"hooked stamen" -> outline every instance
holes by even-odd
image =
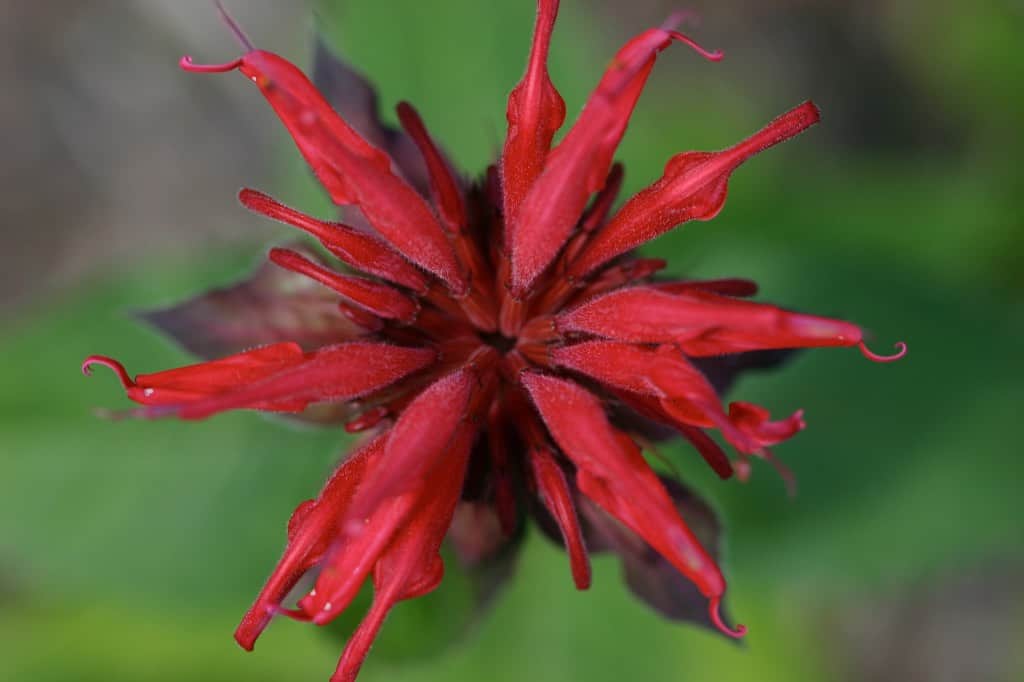
[[[897,342],[894,346],[896,353],[889,355],[880,355],[870,350],[866,345],[862,339],[857,345],[863,356],[872,361],[879,363],[885,363],[897,361],[905,356],[907,352],[907,345],[904,341]]]
[[[735,629],[730,629],[723,621],[720,614],[720,610],[721,596],[715,596],[710,599],[709,606],[709,615],[714,625],[724,634],[733,638],[741,638],[746,634],[747,630],[746,626],[739,624],[736,625]]]
[[[675,30],[668,31],[671,38],[688,46],[701,56],[710,61],[715,62],[721,61],[725,54],[719,50],[709,50],[705,48],[688,36]]]
[[[240,26],[227,11],[220,0],[215,0],[214,3],[222,19],[234,35],[243,48],[250,52],[256,50],[252,42]]]
[[[85,376],[92,376],[92,365],[100,365],[108,368],[114,371],[125,390],[135,387],[135,383],[121,363],[107,356],[93,355],[85,359],[81,366],[81,370]]]
[[[179,62],[179,67],[186,71],[198,73],[224,73],[239,68],[242,64],[242,57],[231,62],[220,64],[206,65],[194,63],[191,56],[185,54]]]

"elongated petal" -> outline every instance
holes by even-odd
[[[415,523],[424,500],[438,493],[439,478],[452,474],[451,467],[466,460],[475,434],[472,428],[462,428],[450,441],[451,446],[435,467],[393,496],[377,495],[381,491],[385,491],[394,472],[386,447],[380,465],[368,473],[355,492],[338,526],[335,546],[323,565],[314,590],[299,601],[299,608],[317,624],[326,624],[338,616],[354,599],[363,583],[387,549],[409,524]],[[369,512],[363,504],[368,492],[376,500]]]
[[[775,421],[770,421],[770,413],[764,407],[744,402],[732,402],[729,407],[729,418],[735,425],[761,446],[771,446],[787,440],[806,427],[803,417],[803,411],[799,410],[786,419]]]
[[[334,51],[325,44],[322,38],[317,38],[314,54],[312,82],[336,112],[372,145],[387,152],[402,176],[422,194],[426,195],[428,188],[428,173],[423,159],[412,140],[406,135],[383,122],[379,115],[378,96],[372,84],[363,76],[337,56]]]
[[[332,289],[365,310],[381,318],[399,320],[407,323],[414,320],[419,309],[417,303],[389,285],[362,278],[342,275],[318,265],[296,252],[287,249],[273,248],[269,255],[271,261],[284,268],[304,275]]]
[[[230,391],[240,385],[257,382],[282,371],[302,364],[307,356],[296,343],[284,342],[255,349],[216,360],[149,374],[141,374],[132,379],[118,361],[100,356],[94,356],[87,359],[83,365],[83,371],[88,374],[93,364],[101,364],[109,367],[117,373],[129,399],[144,405],[157,406],[178,404],[184,401],[196,401]],[[285,405],[283,409],[290,409],[290,405]]]
[[[380,500],[401,494],[423,478],[445,455],[466,423],[467,414],[473,393],[479,387],[479,378],[473,368],[463,367],[441,378],[422,391],[405,409],[391,430],[385,447],[388,470],[387,475],[375,478],[373,484],[360,491],[357,500],[353,502],[353,518],[358,519],[366,512],[375,508]]]
[[[458,292],[465,288],[464,277],[440,225],[421,196],[406,182],[392,172],[390,159],[385,153],[369,144],[339,116],[302,72],[287,60],[269,52],[254,50],[244,55],[238,62],[238,69],[256,84],[288,130],[300,151],[335,202],[339,204],[355,204],[379,233],[405,256],[440,278]]]
[[[429,134],[418,112],[407,102],[400,102],[397,108],[399,119],[403,127],[414,141],[424,158],[428,171],[432,198],[439,214],[450,232],[460,232],[466,227],[467,211],[462,190],[457,179],[447,161]]]
[[[306,355],[294,344],[281,344],[215,361],[155,374],[138,376],[132,386],[127,387],[129,397],[148,406],[144,414],[148,416],[175,415],[184,419],[201,419],[230,409],[266,409],[298,411],[315,402],[352,399],[380,389],[434,361],[437,352],[430,349],[401,347],[380,343],[353,342],[324,348]]]
[[[576,123],[549,156],[542,172],[526,195],[511,225],[512,294],[517,297],[523,296],[536,278],[553,259],[581,217],[591,194],[601,189],[608,175],[614,154],[658,53],[676,40],[686,37],[664,29],[650,29],[631,40],[617,53],[596,89],[588,100]]]
[[[528,456],[538,495],[546,508],[559,527],[566,550],[569,556],[572,573],[577,589],[584,590],[590,588],[591,578],[590,563],[575,506],[564,472],[555,461],[551,453],[544,449],[534,448]]]
[[[253,211],[303,230],[314,236],[335,256],[353,268],[409,288],[423,294],[427,288],[426,278],[419,270],[390,246],[371,234],[340,223],[321,221],[286,206],[263,193],[250,189],[244,189],[239,192],[239,199],[242,204]]]
[[[289,523],[288,543],[283,555],[249,611],[245,615],[235,633],[236,641],[247,650],[251,651],[257,638],[270,622],[276,611],[282,607],[282,601],[295,586],[306,571],[318,562],[336,535],[336,529],[347,507],[348,501],[369,467],[375,465],[383,451],[385,436],[381,434],[358,450],[335,469],[316,499],[301,503]]]
[[[588,545],[595,551],[610,551],[617,555],[622,565],[627,585],[636,596],[660,614],[673,620],[690,622],[713,629],[714,624],[709,615],[705,600],[697,588],[669,562],[640,537],[614,519],[585,496],[577,494],[576,498]],[[691,490],[674,479],[659,477],[679,514],[716,561],[720,558],[721,524],[711,507]]]
[[[536,178],[542,171],[554,134],[565,120],[565,103],[550,80],[547,67],[547,58],[552,34],[559,7],[559,0],[537,0],[537,16],[528,64],[523,78],[510,93],[507,108],[508,131],[499,167],[502,183],[504,213],[506,224],[512,222],[522,201]]]
[[[305,350],[354,339],[364,332],[338,312],[336,296],[308,279],[264,262],[247,278],[231,286],[215,289],[170,307],[138,313],[138,317],[167,335],[189,352],[204,359],[214,359],[256,347],[286,341],[296,342]],[[300,245],[292,245],[294,249],[314,260],[317,256]]]
[[[775,119],[759,132],[729,149],[718,152],[687,152],[673,157],[667,164],[662,178],[630,199],[602,230],[598,232],[571,269],[573,276],[582,277],[613,258],[620,255],[684,222],[695,219],[708,220],[718,214],[725,202],[729,177],[736,168],[752,156],[794,136],[820,120],[820,112],[813,103],[807,102]]]
[[[388,613],[398,601],[428,594],[438,586],[444,574],[444,567],[439,551],[458,502],[465,474],[469,451],[467,447],[450,458],[421,483],[422,493],[417,506],[408,523],[395,538],[375,566],[373,579],[375,591],[373,603],[370,610],[347,644],[335,672],[331,678],[331,682],[354,682],[374,640]]]
[[[613,341],[590,341],[551,350],[550,357],[555,365],[582,373],[614,388],[628,391],[656,399],[658,404],[651,408],[664,413],[676,426],[717,427],[732,444],[745,453],[759,449],[756,441],[752,440],[726,416],[719,398],[705,376],[675,348],[667,345],[654,349]]]
[[[578,467],[577,482],[581,491],[648,542],[678,570],[691,580],[710,601],[710,609],[715,612],[725,589],[725,582],[718,567],[680,517],[665,489],[633,443],[611,427],[597,399],[575,383],[562,379],[526,371],[521,378],[550,432],[563,451]]]
[[[701,372],[671,347],[652,349],[614,341],[589,341],[552,349],[549,354],[553,365],[580,372],[611,386],[638,393],[666,398],[681,398],[690,400],[701,405],[721,406],[713,388]]]
[[[738,300],[705,292],[693,291],[686,294],[671,294],[648,287],[635,287],[616,291],[590,300],[556,318],[556,323],[561,332],[575,332],[640,343],[678,343],[688,355],[700,356],[768,349],[831,346],[851,346],[859,344],[862,338],[862,329],[848,322],[786,311],[770,305]]]

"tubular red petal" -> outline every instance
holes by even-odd
[[[83,373],[90,374],[92,365],[101,364],[116,372],[129,398],[144,405],[157,406],[177,403],[182,401],[197,400],[229,390],[241,383],[256,381],[303,361],[303,350],[296,344],[287,342],[262,347],[216,360],[151,374],[140,374],[133,381],[120,363],[104,356],[92,356],[83,363]],[[274,409],[274,405],[261,405],[266,409]]]
[[[697,586],[707,598],[719,596],[724,592],[725,582],[718,567],[680,517],[664,487],[644,459],[635,444],[611,426],[598,400],[577,384],[563,379],[531,372],[523,372],[521,379],[551,434],[562,450],[578,466],[577,481],[581,491],[643,538]]]
[[[429,496],[440,494],[445,484],[440,479],[454,474],[452,467],[466,462],[476,430],[464,425],[452,439],[444,457],[436,460],[433,469],[406,486],[395,496],[387,496],[389,481],[394,472],[393,463],[385,452],[382,462],[356,491],[337,530],[342,540],[325,563],[317,580],[316,589],[299,602],[300,607],[312,616],[313,622],[322,625],[336,618],[357,594],[366,577],[376,567],[380,570],[378,562],[396,539],[409,534],[403,527],[423,522],[424,509],[419,508]],[[371,507],[365,505],[367,489],[376,500]],[[399,592],[398,599],[407,596]]]
[[[603,187],[614,154],[658,53],[672,43],[676,36],[663,29],[650,29],[627,43],[617,54],[574,125],[547,159],[543,171],[536,179],[510,224],[511,288],[513,296],[522,297],[559,251],[583,213],[588,197]]]
[[[701,427],[715,426],[720,429],[728,441],[743,452],[757,451],[758,444],[728,419],[713,387],[703,374],[672,346],[651,349],[613,341],[589,341],[552,350],[550,356],[553,364],[582,373],[608,386],[657,399],[657,410],[663,412],[674,426],[686,425]]]
[[[383,452],[384,435],[380,435],[359,449],[334,470],[316,499],[302,504],[289,524],[288,543],[283,555],[250,609],[244,616],[235,633],[235,639],[245,650],[252,650],[256,640],[281,608],[281,602],[295,586],[306,571],[320,559],[329,544],[335,538],[337,525],[355,488],[364,477],[369,466],[378,460]]]
[[[616,162],[612,166],[604,186],[597,194],[586,214],[581,221],[580,226],[581,231],[587,233],[592,232],[602,225],[607,217],[621,189],[624,178],[624,168],[622,164]]]
[[[740,278],[725,278],[710,280],[692,280],[657,283],[653,288],[672,294],[681,294],[696,290],[711,292],[727,296],[744,298],[756,295],[759,289],[757,283],[751,280]]]
[[[550,453],[545,448],[533,448],[528,456],[539,497],[558,525],[561,532],[570,561],[573,578],[578,590],[587,590],[591,583],[591,567],[574,503],[565,475]]]
[[[417,507],[406,524],[376,562],[373,575],[375,594],[371,609],[347,643],[331,682],[354,682],[374,640],[388,613],[398,601],[424,595],[437,587],[443,575],[443,564],[439,553],[441,544],[449,528],[464,480],[469,450],[468,445],[449,458],[422,482]]]
[[[452,232],[461,232],[466,226],[467,212],[461,189],[458,181],[444,157],[430,136],[417,111],[408,102],[400,102],[397,106],[397,113],[402,126],[416,144],[424,158],[429,174],[434,203],[447,228]]]
[[[862,338],[860,327],[844,321],[790,312],[770,305],[740,300],[697,290],[686,293],[672,294],[650,287],[633,287],[612,292],[592,299],[556,317],[556,324],[560,332],[586,333],[634,343],[676,343],[690,356],[704,356],[767,349],[856,345]]]
[[[361,519],[383,499],[400,495],[422,480],[446,453],[464,426],[473,392],[479,387],[479,378],[474,368],[462,367],[436,381],[419,393],[401,414],[390,431],[385,449],[389,472],[387,476],[380,476],[358,494],[353,504],[351,518]]]
[[[284,205],[265,194],[251,189],[242,189],[238,196],[241,203],[247,208],[257,213],[303,230],[317,238],[331,253],[352,267],[422,293],[427,289],[426,279],[409,261],[393,250],[391,246],[370,234],[340,223],[321,221]]]
[[[406,257],[445,281],[456,292],[464,292],[466,283],[444,231],[424,200],[408,183],[392,172],[390,157],[368,143],[335,112],[304,74],[292,64],[274,54],[257,50],[244,55],[241,71],[256,83],[287,129],[301,152],[336,203],[357,205],[380,235]]]
[[[806,423],[803,418],[803,410],[798,410],[787,418],[779,421],[771,421],[769,411],[760,406],[744,402],[734,402],[729,405],[729,420],[749,437],[761,446],[771,446],[787,440],[795,435],[806,427]]]
[[[723,480],[730,478],[734,472],[732,465],[728,457],[721,447],[700,428],[680,423],[678,427],[683,436],[689,441],[708,464]]]
[[[806,102],[775,119],[764,128],[739,144],[720,152],[687,152],[673,157],[666,165],[662,178],[630,199],[593,239],[569,271],[573,276],[582,277],[614,258],[684,222],[695,219],[708,220],[718,214],[725,202],[728,181],[732,172],[753,155],[793,137],[820,120],[820,112],[812,102]]]
[[[558,0],[538,0],[536,22],[527,69],[522,79],[510,93],[507,108],[508,130],[499,166],[502,183],[504,213],[506,224],[511,223],[522,201],[536,178],[541,172],[554,135],[565,120],[565,104],[549,78],[547,60],[551,38],[559,6]]]
[[[272,248],[269,254],[270,260],[281,267],[304,275],[332,289],[369,312],[386,319],[393,319],[408,323],[415,319],[418,309],[417,303],[393,288],[387,285],[360,278],[341,275],[314,263],[297,252],[280,248]]]
[[[150,416],[175,415],[183,419],[202,419],[227,410],[238,409],[281,409],[282,403],[288,411],[300,411],[311,403],[332,400],[348,400],[376,391],[433,362],[437,352],[424,348],[407,348],[381,343],[352,342],[320,349],[284,366],[274,366],[271,372],[262,366],[256,367],[256,372],[227,381],[216,393],[195,394],[166,403],[154,404],[145,413]],[[140,389],[153,379],[140,375],[137,379]],[[201,368],[218,365],[223,360],[196,366]],[[229,373],[232,366],[224,366]]]

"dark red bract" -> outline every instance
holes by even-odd
[[[371,121],[348,122],[299,69],[275,54],[253,49],[231,64],[202,67],[183,57],[183,69],[200,72],[240,71],[260,88],[334,203],[355,209],[351,225],[315,219],[248,188],[239,194],[245,207],[308,232],[348,268],[331,267],[307,250],[272,248],[269,261],[324,288],[277,290],[261,278],[246,286],[248,299],[261,302],[220,319],[208,312],[233,297],[227,289],[177,312],[153,316],[206,356],[229,350],[227,357],[133,378],[115,360],[93,355],[82,368],[103,363],[116,371],[141,416],[201,419],[235,408],[305,415],[326,405],[367,438],[334,472],[318,496],[299,505],[289,522],[286,552],[235,634],[247,650],[277,613],[323,625],[345,610],[367,579],[375,586],[373,605],[346,647],[333,680],[353,680],[387,614],[396,603],[437,588],[445,569],[439,551],[447,534],[464,560],[484,559],[515,534],[527,507],[566,546],[576,587],[591,584],[588,551],[619,551],[632,589],[669,616],[692,618],[688,579],[707,603],[706,619],[729,636],[744,634],[723,624],[720,607],[726,584],[715,557],[717,525],[710,510],[681,486],[658,476],[646,462],[637,439],[654,423],[677,430],[724,479],[805,427],[801,412],[776,422],[759,406],[738,402],[723,406],[716,370],[768,363],[766,350],[858,345],[869,357],[858,326],[745,300],[757,290],[749,280],[673,281],[655,278],[665,261],[631,255],[634,248],[688,220],[708,220],[722,210],[731,173],[753,155],[799,133],[820,120],[816,105],[804,102],[732,148],[717,152],[687,152],[670,158],[661,178],[613,211],[623,172],[612,159],[659,52],[679,41],[710,60],[720,59],[670,27],[648,29],[621,48],[571,128],[554,148],[551,143],[565,116],[565,105],[548,77],[546,61],[559,2],[541,0],[526,73],[508,98],[508,133],[501,156],[480,184],[467,184],[451,168],[410,105],[398,106],[404,135]],[[304,574],[317,570],[315,585],[293,605],[284,604]],[[649,584],[659,580],[679,597],[673,604],[655,603]],[[706,434],[715,428],[739,454],[736,463]],[[246,324],[272,314],[275,322],[252,334]],[[658,560],[629,558],[636,547],[653,549]],[[186,317],[204,343],[178,329]]]

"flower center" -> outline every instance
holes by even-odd
[[[503,356],[515,348],[517,344],[518,340],[504,335],[498,332],[492,333],[480,333],[480,338],[483,343],[492,347],[498,351]]]

